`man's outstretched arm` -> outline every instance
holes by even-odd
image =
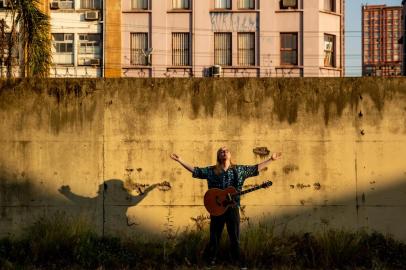
[[[270,158],[266,160],[261,163],[258,164],[258,171],[260,171],[268,166],[270,162],[281,158],[282,153],[280,152],[276,152],[278,153],[273,153],[271,157]]]
[[[171,158],[181,164],[184,168],[193,173],[194,169],[194,166],[191,165],[183,161],[178,155],[173,153],[173,154],[170,155]]]

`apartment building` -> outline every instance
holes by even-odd
[[[402,24],[401,28],[402,34],[402,42],[401,42],[403,49],[402,68],[402,75],[405,76],[406,76],[406,45],[405,47],[406,41],[406,4],[406,0],[402,0]]]
[[[337,77],[344,76],[344,0],[230,0],[119,0],[106,2],[105,16],[105,77],[205,77],[209,76],[230,77],[310,77],[330,76]]]
[[[50,77],[99,77],[103,76],[103,22],[102,18],[103,0],[47,0],[48,4],[51,26],[52,50],[53,62],[50,72]]]
[[[402,7],[400,6],[372,5],[362,6],[362,76],[382,76],[389,77],[401,75],[402,57],[401,30],[402,32]]]
[[[9,0],[0,0],[0,20],[5,23],[0,23],[0,38],[1,36],[0,45],[0,55],[1,53],[0,62],[0,77],[5,79],[7,72],[6,62],[9,56],[8,40],[9,40],[11,35],[11,31],[12,19],[10,13],[9,14],[10,9]],[[11,75],[14,77],[20,77],[21,75],[20,65],[21,59],[20,53],[21,47],[15,45],[11,51]]]

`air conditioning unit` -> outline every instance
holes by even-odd
[[[55,10],[61,8],[59,6],[59,2],[55,1],[54,1],[50,3],[50,9]]]
[[[99,19],[99,11],[86,11],[85,14],[85,20],[90,20],[88,21],[97,20]]]
[[[89,60],[90,65],[95,66],[100,66],[100,61],[101,63],[100,59],[94,58],[96,59],[90,59],[90,62]]]
[[[291,7],[293,8],[297,6],[297,0],[282,0],[282,3],[283,7],[287,7],[285,8]]]
[[[220,65],[215,65],[211,67],[211,76],[214,77],[219,77],[221,76],[222,68]]]

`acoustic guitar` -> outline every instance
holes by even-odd
[[[204,198],[204,203],[205,207],[209,213],[213,216],[219,216],[225,213],[228,208],[236,205],[237,203],[235,200],[237,197],[262,188],[266,188],[272,185],[272,181],[267,181],[262,184],[246,190],[242,191],[237,191],[234,187],[230,186],[223,190],[222,189],[214,188],[210,189],[205,193]]]

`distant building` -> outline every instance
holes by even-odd
[[[53,63],[50,72],[50,77],[99,77],[103,76],[103,45],[102,41],[103,33],[102,20],[103,0],[40,0],[45,3],[48,8],[47,12],[50,16],[52,45],[52,51]]]
[[[321,77],[326,76],[339,77],[344,75],[344,0],[186,0],[119,0],[106,2],[105,17],[105,77],[201,77],[212,76],[227,77]]]
[[[156,0],[39,0],[38,4],[44,12],[50,16],[52,47],[52,64],[50,70],[50,77],[249,77],[344,77],[344,0]],[[18,64],[22,62],[16,49],[13,76],[18,77],[21,73]],[[0,18],[5,17],[9,1],[0,0]],[[1,66],[0,74],[5,74],[4,66]]]
[[[401,37],[402,25],[402,7],[400,6],[372,5],[362,6],[362,76],[401,76],[402,56],[402,46],[399,41]]]
[[[402,42],[403,52],[402,71],[402,75],[405,76],[406,76],[406,0],[402,0],[402,28],[401,26],[402,32]]]

